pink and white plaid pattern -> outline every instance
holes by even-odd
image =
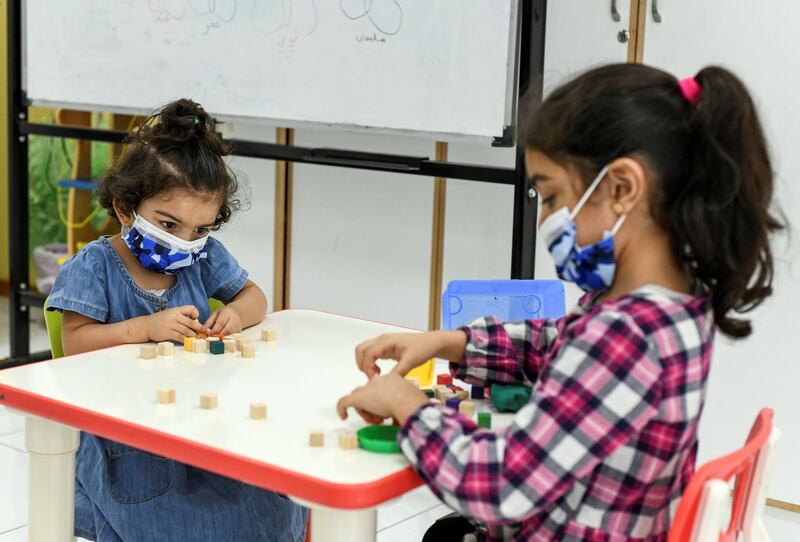
[[[686,296],[650,285],[623,297],[595,304],[593,294],[586,294],[576,310],[562,319],[503,323],[492,317],[479,319],[464,329],[469,337],[464,361],[450,368],[454,375],[473,384],[524,383],[533,386],[531,401],[516,414],[510,427],[493,431],[479,429],[474,422],[451,410],[428,406],[421,408],[400,428],[400,447],[428,485],[446,504],[465,515],[487,525],[492,540],[624,542],[665,542],[672,515],[695,466],[698,428],[711,356],[714,328],[710,303],[706,296]]]

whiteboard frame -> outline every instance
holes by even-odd
[[[518,106],[518,88],[521,36],[520,0],[510,0],[509,39],[507,57],[505,110],[503,123],[504,133],[491,137],[448,132],[431,132],[416,130],[377,127],[354,124],[299,121],[281,118],[228,115],[222,112],[209,111],[217,122],[234,124],[238,121],[262,123],[266,127],[343,129],[360,133],[369,132],[385,135],[401,135],[435,140],[491,142],[493,146],[513,147],[516,143],[516,117]],[[73,103],[42,99],[30,100],[28,105],[41,107],[70,109],[94,112],[146,116],[154,113],[165,104],[154,104],[153,110],[143,110],[121,106],[86,103]],[[21,0],[21,54],[22,58],[21,73],[22,90],[27,94],[28,85],[27,8],[28,0]]]

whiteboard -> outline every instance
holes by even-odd
[[[24,0],[25,57],[24,84],[29,99],[39,105],[65,105],[79,109],[144,113],[179,97],[191,97],[220,119],[240,117],[266,119],[288,125],[315,123],[487,138],[503,135],[503,128],[512,124],[516,92],[517,0],[71,0],[66,2],[47,0]]]

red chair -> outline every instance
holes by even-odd
[[[740,533],[744,535],[744,540],[748,542],[770,542],[762,521],[762,514],[766,499],[766,487],[769,476],[772,456],[781,432],[772,426],[773,410],[765,408],[761,410],[752,427],[746,443],[740,450],[705,464],[693,476],[683,495],[670,531],[668,542],[736,542]],[[735,480],[729,525],[722,531],[722,523],[729,501],[730,494],[729,485],[734,476]]]

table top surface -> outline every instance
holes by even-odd
[[[240,353],[219,355],[191,353],[176,345],[172,356],[146,360],[139,357],[140,345],[126,345],[0,371],[0,403],[129,445],[321,505],[349,509],[369,508],[402,494],[422,483],[402,455],[339,449],[338,433],[360,429],[365,424],[354,414],[344,423],[336,416],[335,405],[340,397],[366,380],[356,368],[353,351],[357,343],[383,333],[409,330],[383,324],[309,310],[288,310],[269,314],[262,323],[242,333],[256,340],[256,358],[241,358]],[[174,388],[177,398],[175,404],[160,404],[156,401],[157,389]],[[251,402],[267,404],[267,420],[254,420],[248,415]],[[199,407],[200,394],[218,394],[218,407],[207,411]],[[324,448],[309,447],[309,432],[320,428],[325,434]],[[277,341],[269,343],[258,340],[265,327],[277,331]]]

